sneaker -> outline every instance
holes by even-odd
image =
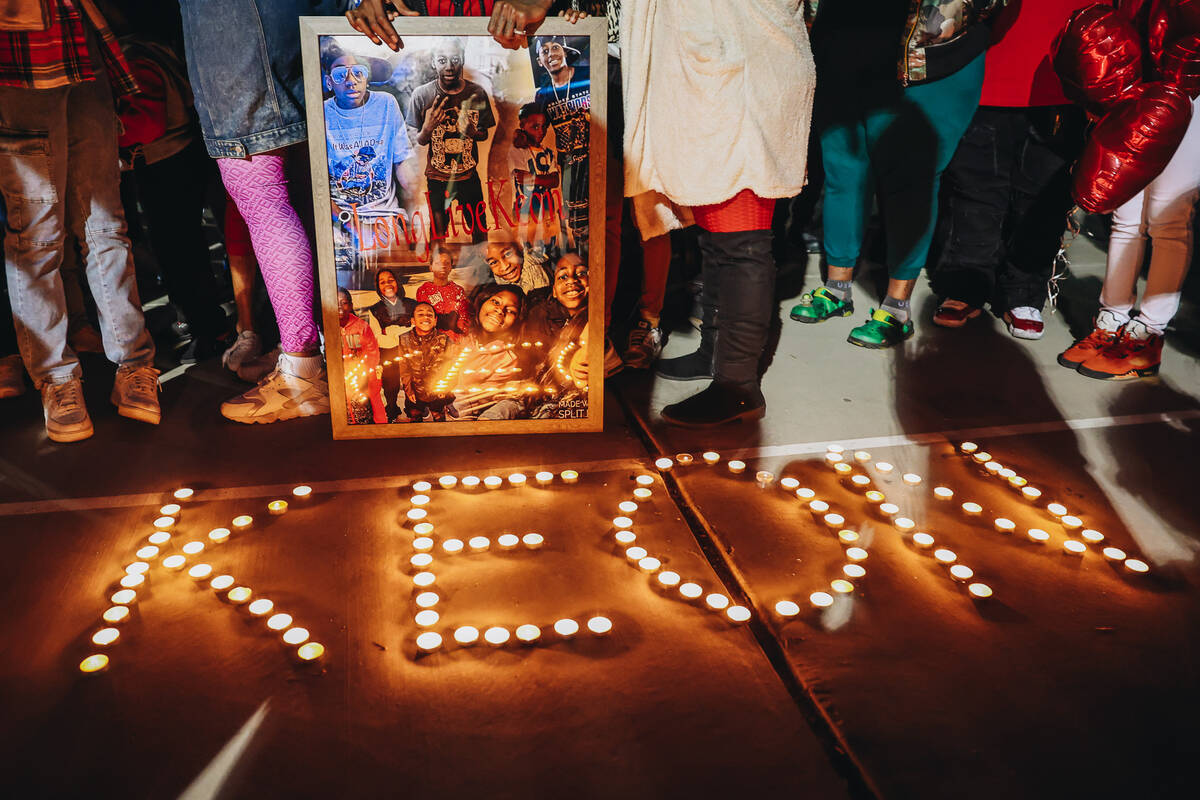
[[[645,319],[639,319],[629,333],[625,352],[623,358],[625,365],[632,369],[648,369],[661,353],[663,345],[663,335],[661,329],[653,325]]]
[[[1031,340],[1036,340],[1042,338],[1044,331],[1044,324],[1040,310],[1034,307],[1024,306],[1011,309],[1003,314],[1003,319],[1010,334],[1016,338]]]
[[[158,380],[159,370],[147,365],[123,365],[118,368],[110,400],[117,407],[119,415],[132,419],[156,425],[161,422],[161,412],[158,399],[160,387]]]
[[[611,341],[606,336],[605,340],[604,363],[604,374],[606,378],[614,375],[622,369],[625,365]]]
[[[94,432],[93,426],[84,403],[81,381],[78,377],[71,377],[60,383],[48,382],[41,387],[41,391],[47,437],[56,442],[73,442],[91,437]]]
[[[1159,372],[1164,337],[1150,331],[1137,319],[1130,322],[1108,346],[1100,350],[1078,366],[1077,370],[1081,375],[1100,380],[1121,381],[1154,376]]]
[[[222,355],[222,366],[231,371],[237,373],[244,364],[257,358],[262,354],[262,343],[258,334],[253,331],[248,330],[240,332],[234,342]]]
[[[765,400],[760,390],[743,388],[714,382],[702,391],[680,402],[664,407],[661,413],[664,420],[677,426],[693,428],[707,428],[741,420],[751,421],[765,417]]]
[[[889,312],[882,309],[874,310],[866,323],[853,329],[846,340],[851,344],[870,349],[883,349],[892,347],[910,338],[914,331],[913,321],[902,322]]]
[[[801,296],[799,303],[791,309],[790,317],[799,322],[812,324],[824,321],[834,317],[843,317],[851,315],[854,309],[853,302],[840,299],[823,286],[810,293],[806,293]]]
[[[655,365],[655,374],[665,379],[676,381],[709,380],[713,378],[712,366],[713,358],[712,354],[698,350],[689,354],[672,358],[659,360]]]
[[[243,362],[236,371],[237,376],[244,381],[257,384],[276,368],[281,352],[276,348],[269,352]]]
[[[12,355],[0,358],[0,399],[16,397],[24,393],[25,389],[24,375],[25,371],[20,355]]]
[[[981,312],[981,308],[971,306],[963,301],[947,298],[941,302],[934,314],[933,319],[934,324],[947,328],[959,328],[964,326],[968,320],[978,317]]]
[[[296,418],[331,413],[325,367],[321,367],[319,374],[311,378],[304,378],[288,373],[290,356],[281,354],[274,370],[252,389],[222,404],[220,413],[228,419],[245,424],[268,423]]]
[[[1088,360],[1114,343],[1123,329],[1123,325],[1113,330],[1101,327],[1102,320],[1098,319],[1096,326],[1088,335],[1078,340],[1070,347],[1058,355],[1057,360],[1059,364],[1070,369],[1077,369]]]
[[[68,343],[72,350],[77,353],[96,354],[104,354],[105,351],[101,334],[91,324],[85,324],[69,334]]]

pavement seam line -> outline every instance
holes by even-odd
[[[764,656],[790,696],[816,738],[821,743],[834,770],[846,783],[851,797],[863,800],[879,800],[883,796],[827,711],[815,698],[811,689],[791,664],[782,641],[766,622],[769,618],[763,606],[749,588],[749,583],[728,556],[729,549],[701,512],[698,506],[673,472],[659,471],[664,485],[713,571],[728,593],[756,611],[747,624]],[[618,395],[622,407],[652,458],[671,457],[636,412]]]

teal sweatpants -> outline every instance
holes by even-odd
[[[891,278],[906,280],[918,278],[927,258],[937,216],[937,200],[941,175],[949,163],[978,106],[984,73],[983,53],[958,72],[931,83],[877,92],[858,92],[842,87],[822,97],[819,80],[816,122],[825,173],[823,222],[825,250],[828,266],[853,267],[858,260],[876,192],[886,233],[887,264]]]

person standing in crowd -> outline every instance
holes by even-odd
[[[181,0],[189,76],[208,154],[216,159],[224,184],[247,225],[279,327],[281,352],[275,368],[257,386],[221,405],[224,417],[241,423],[266,423],[329,412],[328,386],[314,314],[314,275],[311,243],[289,196],[288,160],[300,154],[292,147],[305,141],[304,89],[297,16],[334,13],[337,5],[331,0]]]
[[[546,73],[546,82],[537,89],[534,102],[541,108],[554,131],[567,223],[576,249],[586,262],[589,243],[589,151],[591,108],[590,74],[588,67],[579,63],[580,51],[570,45],[565,36],[540,36],[535,41],[535,61]]]
[[[1086,116],[1082,109],[1068,102],[1050,65],[1051,44],[1074,10],[1088,4],[1085,0],[1044,0],[1039,3],[1010,4],[998,14],[993,27],[980,105],[944,176],[939,217],[928,274],[940,302],[932,322],[948,329],[961,327],[988,303],[1014,337],[1039,340],[1043,333],[1042,311],[1071,201],[1071,167],[1083,147]]]
[[[80,361],[67,342],[67,309],[60,269],[67,230],[77,236],[83,255],[86,276],[98,306],[105,355],[118,366],[111,397],[120,415],[156,425],[161,419],[154,345],[146,329],[137,292],[133,262],[119,192],[118,127],[113,97],[131,94],[138,89],[127,62],[101,14],[90,0],[48,0],[23,5],[0,33],[0,127],[7,142],[0,154],[0,189],[6,208],[8,230],[4,240],[6,273],[20,353],[25,366],[42,396],[47,437],[61,443],[89,438],[95,431],[83,399]]]
[[[982,0],[969,4],[948,0],[911,0],[905,3],[882,0],[822,0],[812,27],[814,56],[821,79],[814,114],[825,174],[824,241],[829,276],[823,286],[802,296],[790,316],[802,323],[816,323],[853,314],[852,282],[874,200],[878,196],[886,237],[886,261],[890,278],[885,299],[865,323],[850,331],[849,343],[870,349],[890,348],[909,338],[914,330],[908,301],[928,255],[935,224],[940,178],[978,106],[990,33],[983,19],[1003,4],[1001,0]]]

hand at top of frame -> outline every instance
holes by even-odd
[[[528,46],[528,38],[533,35],[544,20],[553,0],[500,0],[494,4],[487,31],[506,49],[517,49]]]
[[[396,52],[403,47],[403,42],[390,21],[399,16],[418,16],[419,14],[408,7],[403,0],[361,0],[359,5],[346,11],[345,16],[354,29],[364,34],[375,44],[385,44]]]

